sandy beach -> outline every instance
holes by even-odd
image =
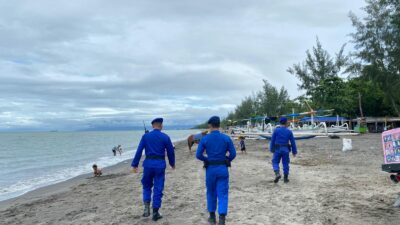
[[[353,137],[353,151],[342,153],[342,139],[317,138],[298,142],[299,154],[297,158],[292,158],[290,184],[272,182],[273,174],[271,167],[271,155],[267,150],[267,141],[259,140],[247,140],[248,155],[239,154],[230,169],[231,175],[229,212],[227,223],[239,225],[286,224],[324,224],[396,225],[400,224],[400,209],[391,207],[400,191],[400,185],[394,185],[389,181],[387,173],[381,172],[382,154],[380,135],[368,135]],[[206,224],[207,215],[205,197],[204,171],[201,163],[194,158],[194,154],[190,154],[185,143],[181,142],[176,145],[177,167],[175,171],[168,169],[162,209],[163,219],[156,223],[147,218],[142,218],[141,170],[139,174],[130,174],[130,160],[105,169],[103,177],[93,178],[89,175],[84,175],[65,182],[40,189],[17,198],[0,203],[0,224],[7,225],[27,224],[25,225],[50,224],[64,225],[69,224],[128,224],[135,225],[148,224],[173,225]]]

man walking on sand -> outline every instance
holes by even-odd
[[[215,214],[218,202],[219,225],[225,225],[225,218],[227,214],[228,208],[229,177],[228,168],[236,156],[236,151],[233,143],[230,137],[224,134],[220,133],[219,129],[220,127],[220,117],[214,116],[208,120],[208,125],[211,132],[202,138],[198,146],[196,154],[197,159],[203,161],[206,169],[207,204],[207,207],[210,214],[208,221],[212,225],[216,224],[216,214]],[[207,157],[203,156],[206,151]],[[229,152],[229,156],[226,156],[227,152]]]
[[[280,120],[280,127],[276,128],[272,136],[270,144],[270,151],[273,153],[272,164],[275,175],[274,183],[278,183],[281,178],[280,170],[279,165],[281,160],[282,160],[284,176],[284,183],[288,183],[290,156],[291,151],[294,157],[297,155],[297,149],[295,140],[292,131],[288,129],[288,123],[287,118],[283,117]],[[290,145],[289,143],[290,140]]]
[[[144,210],[143,217],[150,217],[150,204],[152,197],[152,190],[153,192],[153,221],[156,221],[162,218],[159,210],[161,207],[165,178],[166,161],[165,160],[165,151],[167,154],[169,162],[172,169],[175,169],[175,157],[174,148],[169,136],[162,132],[161,131],[163,127],[163,118],[155,118],[152,122],[153,131],[144,134],[142,137],[131,165],[134,173],[138,173],[138,166],[144,149],[146,157],[143,163],[143,175],[142,179]]]

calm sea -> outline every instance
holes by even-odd
[[[65,132],[31,133],[0,133],[0,201],[18,196],[35,189],[69,179],[82,174],[92,172],[91,166],[95,163],[102,167],[109,166],[125,160],[132,158],[143,131],[108,131],[106,132]],[[177,141],[182,140],[192,133],[197,132],[192,130],[167,130],[166,133],[170,136],[173,141]],[[112,147],[121,143],[124,153],[120,156],[114,157],[112,153]]]

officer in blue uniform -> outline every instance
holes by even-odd
[[[229,177],[228,166],[229,168],[231,162],[236,156],[236,151],[233,143],[230,137],[224,134],[220,133],[219,129],[220,127],[220,117],[214,116],[208,120],[208,125],[211,132],[202,138],[198,146],[196,154],[196,158],[204,162],[204,166],[206,169],[207,204],[207,205],[210,216],[208,220],[211,224],[216,224],[216,215],[217,201],[218,203],[219,225],[225,225],[225,218],[227,214],[228,208]],[[205,151],[208,156],[203,156]],[[230,154],[227,156],[227,151]]]
[[[159,212],[159,208],[161,207],[164,185],[166,164],[165,157],[165,151],[167,154],[170,166],[175,170],[175,157],[174,148],[169,136],[162,132],[161,131],[163,127],[163,118],[157,118],[152,121],[153,131],[144,134],[142,137],[131,165],[134,173],[138,173],[138,166],[144,149],[146,157],[143,163],[143,167],[144,167],[142,180],[143,192],[144,212],[143,217],[150,217],[150,204],[152,196],[152,190],[153,192],[153,220],[156,221],[162,218]]]
[[[272,163],[273,169],[275,173],[275,178],[274,183],[278,183],[281,178],[280,169],[279,165],[281,160],[282,160],[284,176],[284,182],[286,183],[290,182],[288,178],[289,174],[290,153],[291,151],[294,157],[297,155],[297,149],[295,140],[292,131],[287,128],[288,124],[287,118],[283,117],[284,118],[280,118],[280,127],[276,128],[272,136],[270,144],[270,150],[273,154]]]

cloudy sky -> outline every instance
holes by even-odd
[[[325,48],[332,52],[337,51],[343,43],[349,41],[348,34],[353,31],[348,15],[350,10],[361,16],[361,7],[365,5],[364,0],[248,0],[208,0],[200,1],[170,0],[166,1],[136,0],[83,0],[11,1],[1,0],[0,5],[0,130],[36,129],[41,130],[51,129],[70,130],[98,127],[119,127],[139,125],[143,119],[148,121],[155,116],[165,116],[167,125],[197,124],[214,114],[223,116],[234,108],[242,98],[261,88],[263,78],[277,86],[286,86],[292,98],[299,95],[296,84],[297,80],[285,71],[289,66],[304,59],[305,51],[313,46],[317,35]]]

